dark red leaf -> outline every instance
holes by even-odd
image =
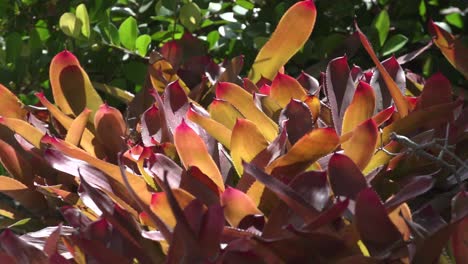
[[[378,255],[402,240],[401,234],[389,218],[386,210],[376,192],[370,188],[366,188],[359,193],[356,200],[355,219],[356,226],[362,240],[372,255]]]
[[[434,179],[430,176],[417,176],[412,178],[406,183],[392,198],[385,203],[385,208],[386,206],[388,212],[390,212],[397,208],[401,204],[422,194],[428,191],[433,187],[434,183]]]
[[[206,258],[211,259],[215,257],[219,254],[220,248],[221,237],[225,222],[224,217],[223,208],[219,205],[212,205],[214,206],[209,206],[207,211],[204,215],[201,227],[199,234],[199,242],[202,247],[203,253]]]
[[[416,108],[419,109],[424,109],[433,106],[441,104],[446,104],[452,102],[452,87],[450,82],[443,74],[439,72],[434,74],[427,80],[425,84]]]
[[[379,71],[375,71],[369,84],[375,89],[376,99],[376,111],[379,112],[386,108],[390,106],[392,101],[392,97]],[[394,56],[393,56],[388,59],[382,62],[382,64],[403,94],[405,93],[406,81],[405,75],[404,71]]]
[[[157,140],[156,141],[161,143],[161,123],[159,110],[154,104],[144,112],[141,118],[141,135],[143,143],[146,147],[151,146],[155,146],[151,139]]]
[[[336,153],[330,159],[328,167],[328,174],[331,187],[335,196],[344,196],[349,198],[355,200],[358,193],[368,187],[367,181],[362,173],[352,160],[345,155],[340,154]]]
[[[164,175],[166,175],[168,179],[169,185],[173,188],[179,188],[181,181],[181,177],[183,170],[180,166],[171,159],[164,155],[165,154],[156,153],[152,154],[145,164],[145,170],[150,171],[148,172],[154,176],[152,177],[157,177],[160,181],[164,181]]]
[[[302,87],[306,89],[310,94],[319,96],[318,95],[318,94],[320,91],[320,86],[318,80],[313,77],[305,72],[301,70],[301,74],[297,77],[297,81],[302,85]]]
[[[287,120],[286,127],[287,132],[289,141],[292,145],[296,143],[299,139],[314,128],[314,123],[312,114],[308,106],[304,103],[300,101],[295,99],[291,99],[291,100],[282,111],[279,118],[279,124]]]
[[[305,223],[303,227],[301,227],[302,230],[306,230],[310,231],[316,229],[333,221],[342,216],[346,209],[348,208],[349,204],[349,200],[348,198],[344,200],[339,200],[334,203],[331,208],[329,208],[319,214],[313,221]]]
[[[213,182],[214,181],[201,171],[198,167],[192,166],[189,170],[181,174],[181,178],[180,187],[190,193],[195,197],[203,202],[204,204],[209,205],[219,204],[219,193],[217,185]]]
[[[35,247],[29,244],[18,237],[9,229],[4,229],[0,235],[0,249],[12,257],[19,263],[30,263],[32,262],[40,264],[47,264],[48,260],[46,256],[42,251]]]
[[[46,240],[45,243],[43,251],[49,256],[51,256],[58,251],[58,245],[61,233],[61,231],[62,225],[61,224],[57,226],[56,230],[54,230]]]
[[[93,222],[77,208],[70,206],[63,206],[60,210],[61,213],[67,223],[73,227],[78,228],[83,228],[91,224]]]
[[[342,119],[345,111],[349,104],[351,103],[355,88],[352,78],[349,66],[348,67],[347,57],[343,56],[334,59],[330,61],[327,67],[326,74],[326,83],[325,81],[326,94],[328,98],[332,112],[333,122],[338,135],[342,134],[341,133],[342,123]]]
[[[310,171],[299,174],[289,183],[289,186],[305,199],[308,203],[314,206],[317,211],[322,211],[325,207],[329,200],[330,195],[330,191],[327,180],[327,175],[325,171]]]

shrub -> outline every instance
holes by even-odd
[[[76,57],[69,51],[60,52],[52,60],[49,71],[54,104],[42,93],[37,93],[38,105],[25,105],[4,86],[0,86],[0,158],[11,177],[0,176],[0,192],[18,202],[21,208],[2,201],[1,208],[5,228],[0,235],[0,257],[5,262],[149,263],[244,262],[288,263],[292,262],[335,263],[357,263],[398,262],[433,263],[442,258],[463,262],[466,258],[466,170],[466,109],[463,99],[454,97],[449,80],[439,73],[425,80],[417,74],[406,75],[395,56],[380,62],[367,38],[356,25],[356,34],[377,69],[362,70],[359,66],[349,67],[346,55],[331,60],[319,81],[304,72],[294,79],[282,67],[304,45],[313,30],[317,11],[313,1],[305,0],[295,4],[285,13],[271,37],[258,54],[246,79],[239,78],[244,58],[238,57],[218,64],[208,57],[186,59],[183,55],[196,45],[197,40],[188,35],[151,54],[143,89],[135,95],[111,86],[100,87],[129,105],[125,114],[104,102]],[[450,34],[431,22],[429,28],[435,43],[453,66],[466,76],[466,60],[460,59],[466,48]],[[19,236],[11,230],[42,228],[46,228]]]

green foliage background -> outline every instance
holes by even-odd
[[[50,93],[48,78],[48,65],[54,55],[64,49],[71,50],[79,59],[93,81],[109,84],[134,92],[141,88],[146,70],[145,57],[150,50],[157,49],[170,39],[178,39],[187,31],[202,40],[210,55],[218,62],[241,54],[245,55],[246,66],[244,70],[248,69],[259,49],[265,42],[288,7],[297,2],[293,0],[234,0],[230,1],[186,0],[116,0],[76,1],[0,0],[0,83],[5,84],[29,104],[35,103],[34,91],[41,90]],[[459,0],[420,0],[415,1],[399,0],[349,0],[317,0],[318,17],[313,34],[300,53],[295,56],[287,66],[287,71],[293,75],[305,70],[317,77],[319,72],[324,70],[329,59],[347,54],[351,62],[370,68],[372,64],[365,52],[359,48],[359,43],[350,41],[353,30],[353,21],[356,20],[370,38],[375,48],[383,59],[391,55],[401,55],[421,47],[430,41],[426,28],[427,21],[431,18],[453,33],[461,35],[466,41],[467,26],[467,2]],[[428,76],[440,70],[450,78],[455,86],[465,86],[463,79],[448,63],[435,47],[405,67]]]

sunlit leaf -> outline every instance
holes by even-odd
[[[131,16],[122,22],[122,23],[119,28],[119,34],[120,40],[123,46],[128,49],[133,51],[134,49],[135,51],[136,40],[138,36],[138,28],[136,20],[132,17]]]
[[[88,123],[89,115],[91,114],[91,110],[85,108],[72,122],[67,132],[67,134],[65,138],[65,141],[76,146],[78,146],[81,140],[87,124]]]
[[[227,220],[232,227],[237,227],[243,218],[249,215],[262,215],[261,211],[257,208],[251,198],[241,191],[234,188],[228,187],[224,192],[221,197],[221,204],[224,208],[224,213]]]
[[[300,84],[297,80],[285,74],[278,73],[274,79],[271,86],[270,96],[277,101],[279,105],[283,108],[292,100],[290,99],[295,99],[302,100],[306,96],[306,92],[304,88]]]
[[[378,132],[377,127],[375,123],[372,119],[368,119],[359,125],[354,129],[351,138],[341,145],[343,149],[345,154],[353,160],[354,162],[361,170],[364,169],[373,156],[374,151],[377,144],[378,136]]]
[[[87,38],[91,37],[90,36],[91,31],[90,30],[90,23],[87,9],[85,5],[86,4],[81,4],[77,6],[76,11],[76,17],[80,20],[82,25],[81,28],[81,33]]]
[[[0,116],[7,117],[22,119],[25,119],[26,115],[26,111],[23,109],[23,105],[19,99],[7,88],[1,84],[0,85]]]
[[[6,195],[19,202],[23,206],[32,212],[37,213],[47,208],[47,204],[43,196],[38,192],[37,192],[18,181],[12,178],[4,176],[0,176],[0,193]]]
[[[375,95],[372,87],[368,84],[362,81],[360,81],[356,89],[352,100],[350,104],[346,110],[343,117],[343,122],[342,133],[344,134],[352,130],[356,127],[361,123],[368,119],[373,115],[375,108]]]

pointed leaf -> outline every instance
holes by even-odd
[[[356,226],[362,240],[372,255],[378,255],[378,254],[402,239],[400,233],[388,217],[386,209],[382,204],[378,195],[370,187],[361,191],[357,196],[355,212],[355,220]]]
[[[187,125],[185,121],[183,121],[176,129],[174,135],[174,140],[176,148],[183,165],[187,169],[192,166],[197,166],[200,170],[214,181],[218,187],[220,191],[224,191],[224,181],[214,161],[208,152],[207,147],[199,135],[196,134],[194,130]]]
[[[232,130],[238,118],[244,118],[244,117],[233,105],[226,101],[218,99],[214,99],[210,105],[209,107],[209,111],[212,118],[216,121],[222,124],[228,128],[228,129]]]
[[[230,225],[237,228],[241,220],[245,217],[249,215],[261,215],[262,213],[255,205],[251,198],[243,192],[238,190],[234,188],[228,187],[224,192],[221,197],[221,204],[224,208],[224,214],[226,218]]]
[[[359,169],[363,170],[371,159],[374,153],[378,138],[378,132],[377,127],[375,123],[372,119],[368,119],[359,125],[354,129],[351,138],[341,145],[343,149],[345,154],[352,159]]]
[[[434,184],[434,180],[432,176],[417,176],[413,178],[407,183],[390,199],[385,203],[385,207],[386,207],[388,211],[392,211],[401,204],[410,200],[411,199],[416,197],[428,191],[432,188]]]
[[[463,43],[461,39],[457,38],[451,34],[435,24],[433,21],[429,21],[428,30],[432,37],[434,42],[441,51],[442,53],[451,64],[468,79],[468,49]]]
[[[32,212],[37,213],[47,208],[46,202],[43,196],[39,193],[29,188],[25,185],[18,181],[12,178],[4,176],[0,176],[0,192],[6,195],[19,202],[24,207]]]
[[[297,3],[287,10],[279,22],[277,27],[271,37],[263,47],[258,54],[249,75],[249,77],[255,84],[262,76],[272,80],[275,76],[280,68],[303,46],[311,34],[315,23],[316,15],[316,8],[314,2],[311,0],[305,0]]]
[[[71,122],[69,130],[68,128],[67,134],[65,138],[65,141],[76,146],[78,146],[82,138],[84,132],[90,115],[92,111],[86,108]]]
[[[320,88],[318,80],[316,79],[312,76],[303,71],[301,71],[301,73],[297,78],[297,80],[301,85],[303,87],[307,90],[309,94],[316,95],[320,92]]]
[[[328,174],[331,187],[335,196],[344,196],[353,200],[355,200],[360,191],[368,187],[367,182],[360,170],[350,158],[345,155],[335,153],[330,159],[328,167]]]
[[[425,84],[419,100],[417,104],[417,109],[424,109],[433,106],[442,104],[446,104],[452,102],[452,89],[450,81],[441,73],[436,73],[427,80]]]
[[[304,168],[292,168],[296,164],[300,164],[298,165],[306,164],[306,168],[310,164],[314,162],[319,158],[333,151],[339,145],[339,139],[334,129],[328,128],[323,128],[319,129],[314,129],[296,142],[287,153],[274,161],[267,167],[266,171],[271,173],[274,169],[283,167],[292,174],[298,170],[306,169]]]
[[[271,86],[270,96],[277,101],[279,105],[283,108],[292,100],[290,99],[295,99],[302,100],[306,95],[306,91],[297,80],[285,74],[278,73],[274,79]]]
[[[66,115],[72,114],[76,116],[83,111],[85,107],[89,108],[94,113],[103,102],[99,95],[93,87],[88,76],[81,66],[76,57],[70,51],[62,51],[53,58],[49,69],[50,81],[55,102]],[[90,117],[94,119],[94,114]]]
[[[359,38],[362,44],[373,61],[382,77],[387,87],[387,88],[391,95],[399,113],[400,113],[401,117],[405,117],[408,113],[408,107],[407,102],[404,97],[404,96],[400,90],[397,85],[388,72],[380,62],[377,57],[369,41],[365,35],[361,31],[355,22],[355,26],[358,33]]]
[[[19,99],[7,88],[1,84],[0,85],[0,102],[2,102],[0,105],[0,116],[15,118],[21,119],[25,119],[26,115],[26,112],[24,108],[23,110],[23,105]]]
[[[375,95],[373,90],[371,86],[363,81],[359,81],[359,83],[354,93],[354,96],[343,117],[342,135],[352,130],[360,124],[371,117],[372,117],[375,109]]]
[[[252,122],[246,119],[238,119],[232,131],[231,144],[231,155],[235,169],[241,177],[243,173],[242,161],[250,162],[253,159],[268,146],[268,143],[261,133],[257,126]]]
[[[153,193],[150,205],[151,210],[170,228],[174,228],[178,220],[175,218],[170,206],[167,196],[166,192],[159,192],[157,193]],[[173,194],[179,205],[182,209],[186,207],[189,203],[195,199],[191,194],[182,189],[176,188],[178,189],[172,189]]]
[[[291,100],[282,111],[280,115],[279,123],[281,123],[287,119],[286,128],[288,137],[291,144],[295,144],[298,140],[311,131],[314,127],[314,122],[313,117],[309,108],[306,104],[298,100],[292,99]]]
[[[252,96],[249,94],[239,86],[235,84],[223,82],[219,82],[216,88],[216,97],[227,101],[237,108],[241,114],[251,121],[257,125],[262,133],[268,141],[272,141],[277,136],[278,132],[278,128],[276,124],[261,111],[255,106]]]
[[[152,138],[158,142],[161,142],[161,123],[159,110],[154,104],[149,108],[142,114],[141,121],[141,135],[144,146],[152,146],[155,144],[152,142]]]
[[[0,247],[1,251],[14,258],[16,263],[30,263],[33,259],[35,263],[42,264],[49,263],[46,256],[44,252],[33,246],[24,241],[18,237],[9,229],[4,229],[0,235]]]
[[[35,147],[39,149],[40,149],[40,145],[41,139],[42,138],[44,134],[38,129],[27,122],[19,119],[2,117],[0,115],[0,124],[1,124],[7,127],[25,139]]]

